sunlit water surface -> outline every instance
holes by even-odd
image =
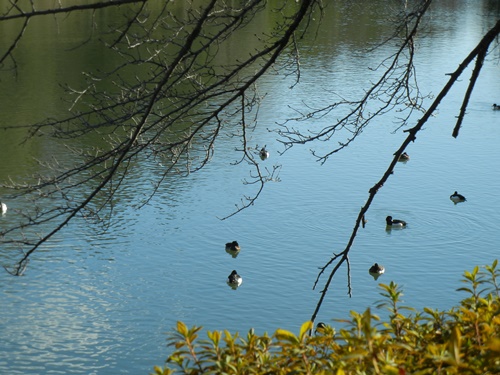
[[[243,194],[252,194],[254,187],[241,185],[250,168],[230,165],[236,159],[234,138],[220,139],[213,162],[203,170],[184,179],[171,180],[148,205],[139,210],[133,208],[134,196],[149,179],[139,172],[123,195],[109,230],[99,235],[84,225],[73,224],[33,257],[25,276],[16,278],[0,271],[0,374],[147,374],[156,363],[161,365],[169,354],[165,339],[177,320],[217,330],[271,332],[280,327],[295,331],[313,312],[326,278],[321,278],[315,291],[312,287],[322,265],[345,247],[358,213],[368,196],[368,189],[381,177],[407,133],[393,132],[392,116],[386,116],[365,131],[355,143],[320,166],[309,153],[309,147],[296,147],[285,154],[274,133],[266,131],[293,113],[287,106],[298,107],[304,101],[324,103],[327,89],[349,94],[348,88],[369,80],[361,76],[367,62],[361,63],[347,45],[340,55],[320,54],[302,57],[302,83],[291,92],[282,77],[269,77],[260,89],[268,93],[252,143],[267,146],[272,155],[263,165],[281,164],[280,183],[269,183],[254,206],[227,220],[218,219],[230,213]],[[459,138],[450,137],[461,100],[461,91],[455,90],[407,150],[412,159],[398,164],[394,174],[380,191],[367,214],[368,225],[359,232],[350,254],[352,298],[348,296],[347,268],[343,267],[336,276],[317,319],[335,324],[331,319],[347,317],[349,310],[362,311],[380,299],[378,284],[393,281],[403,287],[405,305],[446,309],[458,303],[464,295],[456,291],[463,271],[478,265],[490,264],[498,255],[498,240],[500,168],[500,111],[491,111],[492,102],[500,102],[500,73],[497,50],[492,53],[474,92]],[[479,9],[468,12],[465,5],[456,9],[435,11],[429,25],[443,30],[419,41],[417,64],[421,91],[437,93],[455,68],[485,30],[485,16]],[[385,231],[385,217],[390,214],[409,223],[405,230]],[[226,278],[234,268],[243,276],[243,283],[236,291],[226,285]],[[235,259],[225,252],[224,243],[237,239],[243,249]],[[375,261],[384,265],[387,272],[375,282],[367,271]],[[467,197],[467,202],[455,205],[448,198],[456,189]],[[24,203],[9,202],[12,213]],[[319,151],[329,145],[314,145]],[[10,211],[0,221],[9,221]],[[468,80],[464,79],[460,87],[463,91]]]

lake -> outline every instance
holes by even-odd
[[[310,149],[321,152],[337,145],[337,140],[295,147],[285,152],[274,130],[301,107],[322,105],[338,95],[354,100],[379,73],[372,71],[393,48],[389,44],[368,54],[367,50],[384,39],[375,30],[389,32],[385,2],[363,2],[367,7],[349,6],[349,1],[339,3],[339,14],[328,9],[316,39],[311,39],[301,53],[301,83],[290,90],[291,80],[278,75],[265,76],[258,90],[267,94],[261,105],[257,127],[251,135],[250,145],[266,145],[271,155],[261,166],[280,165],[279,182],[269,182],[254,205],[224,221],[219,219],[230,214],[242,197],[256,192],[256,186],[242,184],[251,171],[247,164],[232,165],[239,159],[237,139],[221,133],[212,161],[203,169],[186,177],[167,179],[149,204],[139,209],[137,205],[161,166],[144,159],[131,172],[131,177],[117,197],[113,215],[106,232],[77,219],[34,253],[24,276],[16,277],[0,271],[0,374],[148,374],[170,354],[165,341],[178,320],[210,330],[273,332],[279,327],[297,332],[302,322],[311,318],[326,278],[322,277],[316,290],[311,289],[322,265],[346,246],[359,211],[368,198],[368,190],[381,178],[407,133],[395,129],[395,112],[376,119],[351,145],[321,164],[311,155]],[[348,296],[346,266],[336,274],[317,320],[338,325],[333,319],[346,318],[350,310],[363,311],[381,299],[378,284],[394,281],[403,288],[405,305],[446,309],[456,305],[465,295],[457,291],[463,272],[490,263],[499,256],[497,224],[500,220],[500,146],[500,111],[492,111],[492,103],[500,103],[500,49],[491,50],[476,86],[458,139],[451,136],[468,80],[468,74],[450,93],[415,141],[406,148],[411,160],[398,164],[389,180],[379,192],[366,216],[367,226],[360,230],[350,253],[352,298]],[[417,41],[416,71],[421,92],[436,96],[461,61],[500,16],[498,1],[437,1],[425,20],[425,29]],[[13,125],[33,121],[54,109],[61,112],[66,104],[54,99],[61,96],[56,78],[77,82],[60,56],[47,56],[44,52],[47,34],[31,35],[20,49],[19,63],[31,72],[16,79],[2,76],[1,105],[0,123]],[[21,133],[9,131],[0,135],[0,180],[5,184],[8,176],[34,173],[37,167],[31,157],[64,156],[64,149],[42,138],[20,147]],[[10,210],[0,218],[2,229],[32,202],[10,201],[1,189],[0,194]],[[1,246],[0,263],[7,266],[20,256],[16,248]],[[407,229],[386,231],[385,216],[407,220]],[[244,278],[241,286],[235,290],[225,283],[233,268]],[[375,261],[385,266],[385,274],[375,281],[367,272]],[[336,119],[334,115],[296,126],[322,128]],[[242,249],[236,258],[223,249],[226,242],[237,240]],[[456,190],[468,197],[466,202],[453,205],[448,196]],[[58,41],[63,46],[84,36],[75,34]],[[74,52],[77,69],[86,67],[80,52]]]

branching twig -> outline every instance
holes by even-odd
[[[321,270],[315,283],[314,288],[317,284],[320,276],[333,264],[335,264],[329,276],[321,293],[320,298],[310,320],[314,321],[320,309],[334,275],[343,263],[348,260],[348,255],[358,231],[360,224],[364,221],[364,217],[370,206],[376,194],[392,174],[400,156],[409,144],[416,140],[416,135],[433,114],[441,102],[448,93],[451,88],[463,73],[469,64],[476,58],[480,58],[485,55],[490,45],[500,33],[500,19],[496,24],[482,39],[476,47],[459,65],[456,71],[450,74],[451,77],[432,103],[424,115],[413,128],[404,131],[409,133],[398,150],[394,153],[394,157],[382,177],[369,191],[369,196],[365,204],[361,209],[357,218],[349,240],[345,249],[340,254],[336,254]],[[470,93],[469,88],[463,97],[467,97]]]
[[[269,170],[257,162],[247,146],[248,138],[245,114],[257,106],[256,82],[276,64],[290,44],[292,37],[318,0],[307,0],[298,5],[294,17],[283,17],[279,35],[272,35],[250,54],[230,64],[218,66],[216,57],[221,45],[264,8],[262,0],[250,0],[237,10],[224,2],[213,0],[202,8],[190,8],[183,19],[179,19],[164,7],[157,17],[141,23],[140,16],[147,17],[143,4],[119,31],[120,35],[110,46],[125,60],[109,72],[87,73],[88,83],[84,89],[68,90],[76,95],[69,101],[71,112],[66,118],[49,119],[29,126],[28,138],[37,135],[49,135],[66,141],[88,135],[100,135],[109,143],[101,148],[83,149],[70,148],[79,158],[74,165],[56,160],[40,162],[41,169],[55,172],[54,176],[38,175],[32,178],[39,183],[10,183],[4,186],[14,192],[10,197],[30,199],[37,203],[31,208],[34,212],[23,214],[25,222],[0,232],[1,243],[14,243],[16,235],[42,224],[46,227],[52,223],[57,223],[47,234],[24,241],[29,247],[16,267],[19,272],[33,253],[80,213],[86,218],[92,214],[101,221],[100,212],[108,206],[112,214],[114,194],[123,184],[128,173],[136,160],[152,159],[158,166],[149,196],[141,198],[141,205],[147,204],[170,174],[186,175],[202,168],[209,162],[214,152],[216,140],[234,115],[241,114],[243,121],[243,159],[254,168],[246,184],[260,183],[257,193],[243,198],[242,203],[233,214],[253,204],[262,191],[265,183],[277,179],[279,165]],[[12,7],[0,22],[20,17],[30,18],[43,15],[44,11],[33,10],[28,12]],[[53,9],[49,14],[88,9],[83,7]],[[98,88],[107,82],[114,88],[103,91]],[[39,199],[51,200],[54,207],[42,204]],[[140,66],[136,77],[130,73],[135,66]],[[76,193],[91,190],[90,194],[79,197]],[[230,134],[242,137],[235,130],[229,129]]]

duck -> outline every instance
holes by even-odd
[[[492,107],[493,107],[493,110],[500,110],[500,105],[499,105],[495,103],[494,103]]]
[[[450,200],[451,200],[455,203],[467,201],[465,200],[467,199],[456,191],[451,195],[450,196]]]
[[[392,216],[388,216],[387,215],[386,220],[387,227],[396,228],[402,228],[407,226],[407,224],[405,221],[396,219],[393,219]]]
[[[237,241],[234,241],[226,243],[225,247],[226,251],[233,251],[235,252],[240,250],[240,247]]]
[[[242,282],[242,277],[238,274],[236,270],[233,270],[229,276],[228,277],[228,284],[239,286]]]
[[[376,274],[380,275],[384,273],[385,271],[385,270],[384,266],[380,265],[377,263],[374,264],[374,265],[370,267],[369,272],[371,274]]]
[[[6,213],[8,208],[6,204],[0,201],[0,214],[4,214]]]
[[[405,152],[403,152],[399,157],[398,161],[408,161],[410,158],[410,156]]]
[[[262,160],[264,160],[268,158],[269,158],[270,154],[267,150],[265,145],[261,150],[260,149],[259,155]]]
[[[325,330],[327,326],[326,325],[324,322],[318,322],[316,326],[315,331],[316,334],[323,333],[324,333]]]

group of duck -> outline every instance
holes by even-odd
[[[234,289],[241,285],[242,281],[242,277],[238,274],[236,270],[233,270],[229,276],[228,275],[227,284],[230,286]],[[233,242],[226,243],[225,247],[226,251],[227,252],[233,255],[234,258],[240,251],[240,247],[237,241],[231,241]]]
[[[242,281],[242,277],[238,274],[236,270],[233,270],[227,279],[227,284],[234,289],[241,285]],[[226,243],[225,248],[226,252],[230,253],[234,259],[240,251],[240,247],[237,241],[234,241]],[[266,149],[266,145],[259,150],[259,156],[262,160],[266,160],[270,155],[269,151]]]
[[[406,227],[407,225],[406,221],[398,219],[393,219],[392,216],[386,216],[386,229],[391,230],[389,229],[396,228],[401,229]],[[369,269],[369,274],[374,277],[375,281],[381,275],[385,272],[384,266],[377,263],[374,263]],[[466,201],[466,198],[462,195],[456,191],[450,196],[450,200],[455,204]],[[401,154],[398,160],[404,162],[408,161],[410,158],[408,154],[405,152]],[[500,105],[493,104],[495,109],[500,109]]]
[[[407,225],[406,221],[398,219],[394,219],[390,215],[386,217],[386,229],[399,228],[405,228]],[[233,289],[235,289],[242,284],[242,277],[234,269],[228,277],[227,282]],[[225,246],[226,252],[230,253],[235,258],[241,249],[237,241],[227,242]],[[369,274],[373,276],[375,280],[385,272],[385,267],[376,263],[369,268]],[[455,191],[449,198],[456,204],[460,202],[465,202],[467,198]],[[259,155],[262,160],[268,159],[269,155],[265,145],[259,152]],[[402,162],[407,162],[411,157],[404,151],[400,156],[398,160]],[[493,104],[493,109],[500,109],[500,105]]]

